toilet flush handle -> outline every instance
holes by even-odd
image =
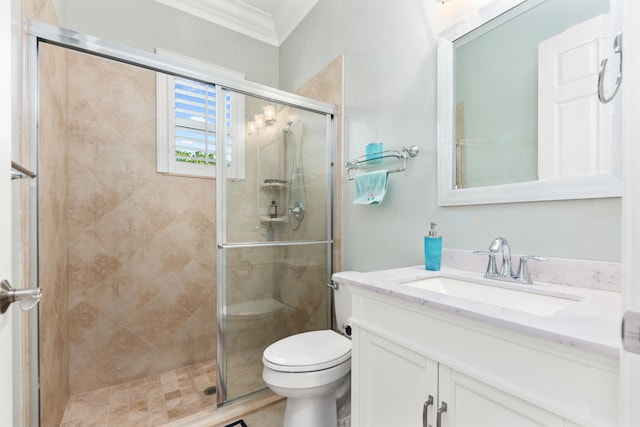
[[[351,337],[352,331],[351,325],[348,323],[344,323],[342,326],[342,330],[343,330],[346,336]],[[327,286],[335,291],[339,290],[339,283],[334,281],[331,281],[331,282],[327,284]]]

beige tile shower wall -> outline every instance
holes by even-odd
[[[68,118],[66,114],[67,92],[67,55],[62,49],[43,45],[40,50],[40,87],[39,162],[38,180],[39,190],[39,274],[43,297],[40,304],[40,379],[42,427],[58,426],[70,393],[69,384],[68,284],[67,277],[68,246],[67,197],[67,143],[66,126]]]
[[[290,113],[296,121],[301,121],[303,125],[298,128],[294,127],[294,134],[296,149],[302,151],[302,160],[297,167],[303,167],[304,173],[305,204],[306,210],[305,216],[298,229],[294,230],[289,224],[280,227],[282,240],[327,240],[328,196],[327,176],[332,171],[327,168],[327,124],[325,115],[299,110],[294,110]],[[287,162],[291,161],[289,154],[293,145],[290,135],[287,139],[288,152]],[[289,184],[289,189],[295,197],[297,192],[295,181]],[[294,173],[291,164],[287,163],[286,168],[289,179]],[[286,210],[287,206],[283,206],[283,210]]]
[[[228,180],[226,208],[227,216],[227,237],[230,242],[261,242],[279,239],[279,226],[269,228],[265,223],[261,222],[260,217],[268,214],[266,201],[259,206],[259,196],[263,195],[258,189],[257,181],[263,180],[261,166],[278,165],[277,150],[264,150],[265,145],[276,147],[271,143],[280,136],[273,127],[263,129],[258,133],[245,135],[245,177],[241,180]],[[266,250],[259,247],[226,250],[227,262],[226,276],[227,282],[227,305],[272,298],[273,294],[273,284],[277,271],[274,264],[280,257],[281,250],[277,248]],[[261,110],[265,101],[251,96],[245,96],[245,121],[253,120],[253,114]]]
[[[73,52],[69,61],[69,130],[69,257],[70,385],[73,394],[132,380],[214,358],[216,342],[216,309],[215,184],[213,180],[171,176],[156,173],[156,101],[155,76],[153,72]]]
[[[327,329],[327,305],[328,300],[327,275],[327,256],[326,245],[309,245],[287,250],[288,257],[279,263],[279,270],[278,291],[281,299],[288,308],[285,323],[287,335],[290,335],[312,330]]]

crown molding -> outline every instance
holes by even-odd
[[[295,29],[313,8],[319,0],[299,0],[289,1],[281,0],[273,11],[274,26],[279,43],[278,45],[282,44],[286,39]],[[292,7],[292,3],[295,3],[295,7]]]
[[[280,1],[272,11],[267,11],[238,0],[156,0],[157,2],[196,16],[245,35],[277,47],[285,40],[319,0],[306,0]]]

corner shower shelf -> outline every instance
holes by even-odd
[[[345,166],[347,173],[347,178],[352,181],[355,177],[351,172],[355,170],[363,170],[380,169],[379,165],[385,163],[385,159],[400,160],[402,161],[402,166],[395,168],[397,169],[388,170],[388,173],[401,172],[406,170],[407,160],[410,157],[415,157],[419,154],[419,149],[417,145],[410,145],[412,146],[404,147],[401,150],[395,149],[386,150],[378,153],[369,153],[346,162]]]
[[[283,183],[276,182],[272,183],[262,183],[260,184],[260,188],[265,189],[269,189],[274,190],[278,189],[278,190],[282,189],[286,189],[288,185],[287,183]]]
[[[263,182],[259,183],[259,189],[269,195],[266,200],[277,200],[279,205],[281,205],[283,195],[282,192],[288,188],[288,182],[277,179],[268,179],[269,182]],[[272,218],[267,215],[259,215],[260,222],[268,224],[283,224],[288,222],[286,216],[279,216],[276,218]],[[258,199],[259,206],[261,202],[260,196]]]

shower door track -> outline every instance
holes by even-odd
[[[170,57],[163,57],[153,53],[113,42],[93,36],[38,21],[28,20],[27,27],[29,59],[34,65],[38,64],[37,54],[38,50],[38,43],[42,42],[143,68],[216,85],[241,93],[269,99],[310,111],[334,115],[336,111],[335,106],[253,82],[212,72],[196,64],[187,64],[182,60]],[[37,88],[37,68],[31,68],[29,72],[29,83],[33,83]],[[38,104],[28,105],[30,112],[35,112]]]

